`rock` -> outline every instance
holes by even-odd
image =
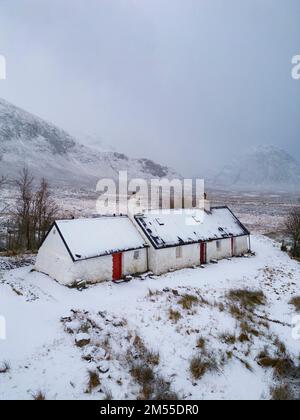
[[[81,348],[86,346],[90,344],[91,340],[89,335],[88,334],[80,333],[82,334],[77,334],[75,340],[75,344],[79,347]]]
[[[109,364],[107,361],[102,361],[97,367],[98,371],[103,374],[108,373],[110,369]]]
[[[75,321],[68,322],[65,324],[65,328],[67,333],[72,334],[75,332],[77,332],[80,328],[81,325],[80,322],[75,320]]]
[[[87,360],[85,361],[90,361],[94,360],[94,357],[98,349],[97,347],[93,346],[86,346],[84,350],[82,355],[82,359]]]

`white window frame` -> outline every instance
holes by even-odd
[[[221,240],[217,240],[216,243],[216,247],[219,252],[222,248],[222,241]]]
[[[139,250],[135,250],[134,253],[134,260],[136,260],[136,261],[140,259],[140,251]]]

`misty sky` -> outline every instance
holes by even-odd
[[[300,159],[300,82],[291,79],[292,57],[300,52],[300,0],[5,0],[0,0],[0,54],[6,55],[8,80],[0,82],[0,96],[64,128],[73,134],[88,135],[97,138],[117,150],[138,157],[149,157],[170,165],[187,175],[202,175],[205,168],[225,163],[233,155],[254,145],[265,144],[279,145]]]

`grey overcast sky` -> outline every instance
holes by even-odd
[[[7,81],[0,81],[0,96],[58,125],[72,133],[91,136],[105,142],[117,150],[138,157],[149,157],[170,165],[187,175],[203,175],[203,171],[227,161],[231,156],[255,145],[274,144],[286,149],[300,159],[300,82],[291,79],[292,56],[300,53],[300,0],[0,0],[0,53],[7,59]]]

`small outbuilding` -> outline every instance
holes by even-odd
[[[184,210],[150,211],[140,214],[134,216],[135,222],[143,236],[150,246],[148,252],[148,267],[154,274],[159,275],[171,271],[205,264],[213,261],[231,257],[240,256],[249,252],[251,248],[250,239],[250,233],[232,212],[228,207],[214,207],[206,206],[206,210]]]
[[[37,258],[35,269],[40,272],[48,275],[63,285],[71,285],[82,281],[92,283],[112,280],[117,281],[127,276],[144,273],[148,270],[147,255],[148,245],[129,218],[125,216],[109,217],[90,219],[62,220],[54,223],[40,249]]]

